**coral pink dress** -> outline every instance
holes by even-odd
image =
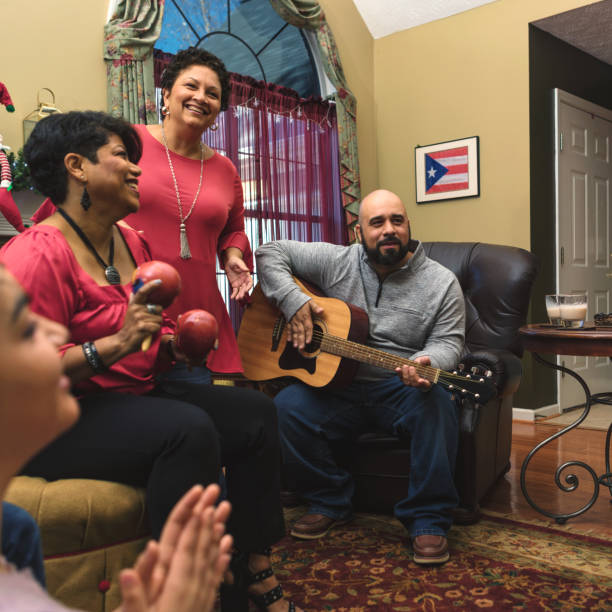
[[[226,307],[217,284],[216,265],[217,256],[230,247],[241,249],[246,264],[252,270],[252,255],[248,239],[244,230],[244,216],[242,184],[235,167],[229,159],[217,153],[204,162],[202,185],[198,199],[186,225],[187,234],[192,258],[187,260],[180,259],[179,227],[180,223],[175,188],[164,147],[152,136],[144,125],[135,125],[143,143],[143,155],[139,163],[143,171],[139,180],[140,210],[124,219],[134,229],[143,231],[154,259],[164,260],[176,267],[182,279],[182,291],[167,312],[173,320],[182,312],[196,308],[206,309],[215,316],[219,324],[219,349],[210,353],[207,365],[212,371],[224,373],[241,372],[242,368],[235,335]],[[170,152],[181,198],[183,217],[189,212],[198,186],[201,162]],[[223,283],[227,282],[224,277],[220,277]]]

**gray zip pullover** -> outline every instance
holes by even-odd
[[[324,243],[305,243],[294,241],[277,241],[265,244],[256,251],[257,272],[264,293],[282,312],[288,321],[310,298],[293,282],[292,274],[319,287],[325,295],[345,301],[365,310],[369,317],[369,333],[366,345],[411,359],[425,355],[430,357],[432,366],[447,370],[454,368],[458,362],[463,350],[465,332],[465,313],[464,298],[458,281],[451,271],[426,256],[420,242],[413,241],[417,246],[413,255],[402,268],[392,272],[381,281],[369,262],[361,245],[341,246]],[[361,364],[356,379],[360,381],[380,380],[395,374],[370,365]]]

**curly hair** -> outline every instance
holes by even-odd
[[[24,146],[24,159],[28,165],[34,186],[57,205],[61,205],[67,197],[68,174],[63,160],[68,153],[76,153],[84,156],[93,163],[98,163],[97,153],[98,149],[108,143],[110,136],[114,134],[121,138],[126,148],[128,157],[132,163],[137,163],[142,155],[142,144],[139,136],[129,122],[99,111],[73,111],[63,114],[53,114],[38,122]]]
[[[179,52],[165,69],[161,77],[161,85],[162,91],[160,103],[160,107],[163,106],[163,90],[170,91],[180,73],[187,68],[194,65],[199,65],[208,67],[216,73],[219,79],[221,87],[221,111],[228,109],[229,92],[230,88],[229,79],[229,74],[222,60],[213,54],[203,49],[192,46]]]

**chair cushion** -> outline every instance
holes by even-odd
[[[92,612],[113,612],[121,603],[121,594],[118,577],[121,570],[133,566],[138,556],[145,546],[149,538],[145,537],[110,546],[73,554],[61,555],[45,559],[45,568],[47,588],[52,596],[70,608]]]
[[[7,492],[6,500],[21,506],[31,514],[39,525],[45,557],[91,550],[146,536],[150,533],[145,511],[145,499],[144,490],[112,482],[83,479],[65,479],[49,482],[41,478],[19,476],[12,479]]]
[[[111,612],[120,604],[120,591],[117,578],[121,569],[132,566],[149,538],[149,528],[145,510],[145,490],[111,482],[85,479],[66,479],[49,482],[42,478],[19,476],[12,479],[7,491],[6,499],[28,511],[39,525],[42,540],[47,587],[50,594],[67,606],[92,612]]]

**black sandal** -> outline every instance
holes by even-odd
[[[230,568],[234,578],[233,584],[222,584],[220,590],[221,611],[226,612],[248,612],[248,600],[252,601],[260,610],[265,612],[269,605],[283,598],[283,590],[281,585],[279,584],[263,594],[254,594],[248,591],[249,587],[274,575],[272,566],[253,575],[248,566],[249,554],[235,552],[230,563]],[[287,612],[296,612],[294,601],[288,601],[288,607]],[[257,551],[257,554],[262,554],[269,557],[272,549],[268,548],[263,551]]]

